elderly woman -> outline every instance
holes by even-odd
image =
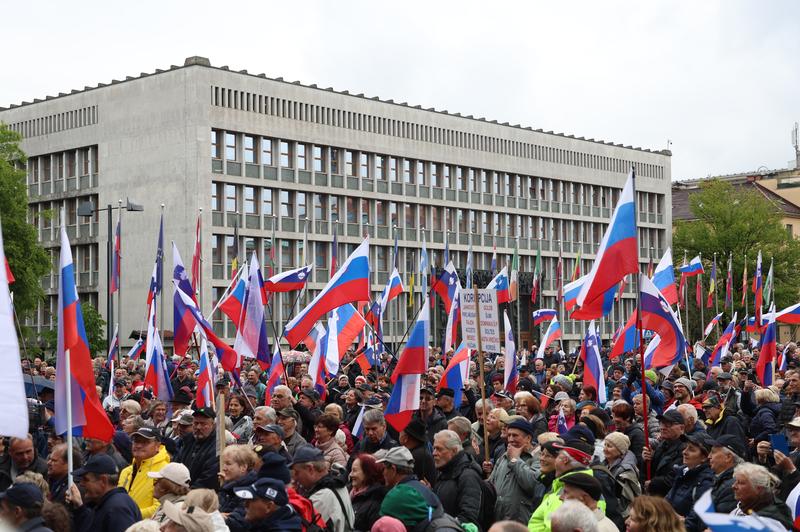
[[[336,403],[328,403],[324,409],[324,413],[332,415],[337,418],[339,422],[338,429],[344,435],[345,441],[345,445],[344,449],[347,454],[351,453],[354,447],[354,443],[350,429],[343,420],[344,414],[342,407]]]
[[[763,517],[775,519],[788,529],[792,528],[792,519],[791,512],[785,503],[775,498],[775,490],[778,484],[778,478],[769,472],[765,467],[750,463],[743,463],[734,467],[734,478],[733,491],[738,505],[731,514],[736,515],[747,515],[754,514]]]
[[[339,418],[330,414],[323,414],[317,420],[314,426],[315,446],[323,452],[326,460],[332,466],[336,464],[347,467],[348,458],[344,451],[336,442],[335,436],[339,426]]]
[[[563,410],[567,430],[573,427],[576,422],[576,404],[574,400],[569,398],[566,393],[560,392],[561,395],[557,394],[556,398],[560,400],[558,406],[550,417],[548,424],[548,430],[551,432],[560,432],[558,429],[558,425],[559,409]]]
[[[229,516],[233,522],[228,522],[230,527],[236,529],[237,524],[242,526],[243,511],[235,512],[239,508],[244,508],[244,501],[235,495],[234,490],[243,486],[248,486],[257,480],[257,474],[255,468],[259,460],[255,452],[247,445],[233,445],[225,448],[221,456],[221,466],[220,481],[221,487],[218,494],[219,510],[228,520]]]
[[[677,470],[673,484],[665,498],[679,515],[686,517],[692,513],[694,504],[701,495],[713,487],[714,479],[714,473],[710,466],[708,461],[713,442],[710,436],[703,431],[693,435],[682,435],[681,439],[686,444],[682,452],[683,468]]]
[[[164,504],[168,501],[174,504],[184,501],[184,496],[189,492],[190,474],[188,468],[182,464],[178,463],[169,463],[157,472],[151,472],[147,475],[154,479],[153,490],[153,497],[159,500],[159,506],[155,513],[151,519],[160,525],[165,524],[168,518],[164,512]]]
[[[754,391],[746,392],[742,394],[741,405],[743,411],[752,417],[748,430],[749,444],[754,447],[759,441],[768,441],[771,434],[779,433],[778,420],[781,410],[781,405],[780,398],[776,392],[769,388],[762,388]]]
[[[253,431],[253,422],[250,413],[250,407],[247,399],[240,395],[231,395],[228,399],[226,406],[228,415],[231,421],[231,426],[230,431],[234,436],[238,443],[247,443],[251,438]]]
[[[167,405],[163,401],[155,400],[150,403],[148,411],[149,413],[149,420],[155,428],[163,430],[169,425],[170,421],[167,417]]]
[[[369,454],[359,453],[353,462],[349,477],[350,483],[350,497],[355,515],[354,530],[369,530],[370,526],[380,517],[380,508],[387,490],[383,480],[383,464],[376,461],[375,457]]]
[[[619,501],[619,507],[624,518],[628,518],[630,506],[634,499],[642,494],[636,457],[630,450],[630,438],[621,432],[610,432],[603,441],[603,464],[607,467],[622,489],[618,495]]]

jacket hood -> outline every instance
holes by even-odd
[[[768,410],[773,412],[777,416],[780,414],[782,405],[781,403],[765,403],[758,408],[757,412],[763,410]]]
[[[224,490],[232,490],[237,487],[246,486],[254,483],[258,478],[258,474],[254,471],[250,471],[246,473],[246,474],[239,478],[225,483],[221,489]]]

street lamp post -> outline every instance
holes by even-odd
[[[104,208],[96,209],[94,204],[91,200],[83,202],[78,206],[77,214],[82,217],[89,218],[100,212],[106,212],[107,216],[107,260],[106,291],[110,286],[110,282],[112,266],[113,246],[113,239],[112,216],[113,210],[117,209],[121,211],[123,209],[129,212],[140,212],[144,210],[142,206],[134,203],[128,199],[124,208],[120,199],[119,204],[116,208],[110,203]],[[113,306],[113,297],[109,292],[107,295],[107,340],[109,346],[112,342]]]

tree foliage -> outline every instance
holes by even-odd
[[[24,167],[26,156],[19,147],[20,135],[0,122],[0,217],[5,253],[16,281],[9,287],[14,297],[14,306],[20,320],[32,314],[43,297],[40,279],[51,269],[50,260],[47,253],[38,242],[37,230],[27,222],[27,194],[26,173]]]
[[[733,309],[725,309],[728,320],[735,310],[740,319],[746,314],[753,315],[754,298],[751,289],[758,251],[762,253],[763,278],[765,283],[771,260],[774,259],[774,297],[777,310],[798,302],[800,291],[800,241],[795,240],[784,227],[782,208],[753,187],[733,185],[719,180],[711,180],[701,185],[701,190],[688,196],[694,220],[676,222],[673,238],[673,256],[678,266],[682,263],[684,251],[689,259],[701,253],[706,273],[703,277],[705,293],[707,297],[709,276],[715,252],[717,259],[717,289],[720,311],[723,311],[728,257],[732,256],[733,272]],[[699,314],[695,302],[695,283],[693,279],[688,285],[689,316],[693,338],[700,333]],[[748,283],[748,307],[742,305],[742,275],[747,259]],[[707,322],[713,315],[713,307],[705,311]]]

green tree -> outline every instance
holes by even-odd
[[[701,185],[701,190],[689,196],[690,208],[695,220],[676,221],[673,239],[673,256],[677,265],[682,264],[684,251],[689,259],[701,253],[706,273],[703,277],[704,294],[707,298],[711,264],[716,252],[717,260],[717,290],[720,311],[725,310],[725,323],[737,310],[739,319],[754,313],[754,298],[751,288],[758,252],[762,253],[763,278],[765,283],[771,259],[774,259],[774,296],[776,308],[780,309],[798,302],[800,291],[800,241],[794,240],[784,227],[782,220],[783,215],[780,207],[753,188],[733,185],[719,180],[711,180]],[[690,327],[692,339],[700,338],[705,324],[700,324],[700,315],[695,302],[695,282],[693,278],[687,285]],[[725,285],[729,253],[733,263],[733,309],[724,309]],[[748,278],[747,311],[742,303],[742,277],[746,256]],[[711,319],[714,309],[705,309],[706,322]],[[763,311],[768,312],[766,300]]]
[[[28,203],[25,165],[26,157],[19,145],[21,138],[19,134],[11,130],[4,124],[0,123],[0,217],[5,253],[16,281],[10,287],[14,300],[14,306],[20,320],[31,315],[36,309],[43,296],[40,280],[51,268],[49,256],[38,242],[37,230],[27,222],[27,207]]]
[[[100,354],[105,355],[107,352],[107,340],[105,336],[105,327],[106,323],[96,308],[88,302],[82,302],[81,307],[82,315],[86,334],[89,345],[91,355],[96,356]],[[53,329],[45,330],[41,335],[41,346],[42,350],[41,354],[45,356],[55,355],[57,348],[57,317],[53,316]]]

